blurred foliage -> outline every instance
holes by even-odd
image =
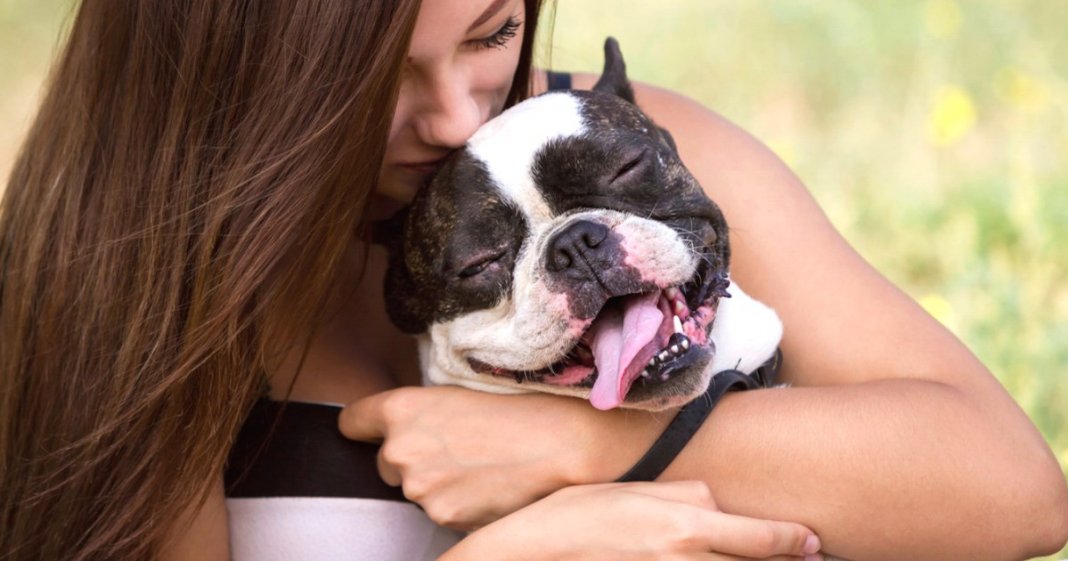
[[[677,0],[657,2],[630,0],[558,0],[552,43],[544,58],[555,69],[599,71],[603,38],[614,34],[621,42],[632,78],[684,92],[737,122],[775,150],[805,181],[836,225],[867,259],[917,300],[979,355],[1037,424],[1063,464],[1068,467],[1068,252],[1068,36],[1068,2],[1044,0],[900,0],[896,2],[752,0]],[[0,177],[6,177],[17,142],[26,125],[60,29],[70,12],[70,0],[0,0]]]
[[[7,182],[7,178],[21,139],[28,127],[36,106],[41,87],[49,68],[49,64],[60,39],[65,22],[71,14],[73,4],[72,0],[0,0],[0,193]]]

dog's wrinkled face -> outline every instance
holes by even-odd
[[[727,228],[721,213],[681,163],[671,138],[636,107],[614,40],[606,44],[606,72],[594,91],[547,93],[517,105],[482,127],[416,198],[404,218],[403,233],[394,244],[386,285],[387,306],[394,323],[410,333],[428,333],[431,342],[422,359],[430,381],[493,390],[540,391],[585,397],[601,410],[620,406],[656,410],[681,405],[705,390],[711,376],[710,361],[715,350],[709,336],[719,297],[725,294],[729,257]]]

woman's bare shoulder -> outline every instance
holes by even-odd
[[[747,292],[775,307],[785,324],[786,376],[799,384],[838,384],[907,377],[928,379],[962,387],[983,378],[982,386],[999,393],[990,374],[959,341],[911,299],[867,263],[838,232],[798,177],[770,150],[750,134],[712,110],[678,92],[634,82],[637,103],[656,123],[674,135],[683,162],[725,214],[731,233],[733,279],[746,287]],[[591,88],[598,77],[591,74],[574,74],[573,85],[581,90]]]

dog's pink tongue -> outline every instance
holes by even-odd
[[[622,307],[610,305],[603,309],[590,329],[591,342],[597,374],[590,398],[591,404],[598,409],[607,410],[618,406],[624,400],[635,378],[624,380],[624,374],[637,353],[655,337],[663,320],[663,314],[657,306],[659,293],[627,296],[622,299]]]

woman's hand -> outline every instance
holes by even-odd
[[[502,396],[452,387],[409,387],[380,393],[350,404],[340,415],[339,428],[346,437],[358,440],[383,441],[378,460],[380,475],[388,484],[402,486],[406,497],[420,504],[436,523],[465,530],[482,526],[569,485],[607,481],[627,470],[655,437],[661,426],[647,412],[629,417],[624,412],[598,412],[581,400],[536,394]]]
[[[656,559],[721,561],[747,559],[819,559],[820,541],[811,530],[799,524],[755,519],[719,512],[706,483],[688,481],[589,485],[566,488],[477,531],[445,554],[439,561],[493,559],[497,561],[546,559],[559,560],[635,560]]]

